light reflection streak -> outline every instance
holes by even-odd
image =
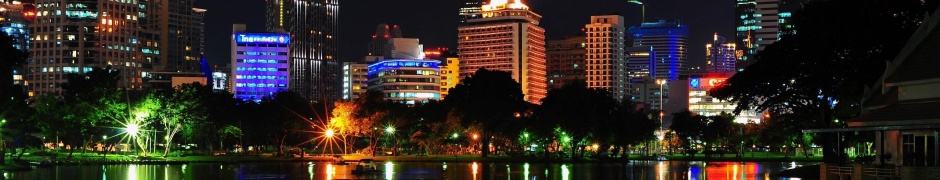
[[[130,164],[127,171],[127,180],[136,180],[137,178],[137,165],[133,164]]]
[[[665,179],[666,171],[665,173],[666,169],[665,162],[661,161],[659,161],[657,165],[657,169],[656,171],[658,178],[658,179],[662,180]]]
[[[314,178],[314,174],[316,173],[313,172],[313,168],[314,164],[312,162],[308,162],[308,173],[311,180],[315,179]]]
[[[478,164],[477,162],[473,162],[472,166],[471,164],[473,179],[476,180],[477,178],[478,170],[479,166],[478,168]]]
[[[333,179],[333,176],[335,173],[334,169],[332,164],[327,164],[326,170],[327,178],[325,179],[329,180]]]
[[[393,168],[394,164],[390,161],[385,163],[385,179],[392,179],[393,177]]]
[[[511,172],[510,165],[507,164],[506,166],[507,170],[507,179],[510,180],[511,180]]]
[[[524,170],[523,172],[524,176],[524,180],[528,180],[529,178],[529,167],[530,167],[529,163],[525,163],[524,166]]]
[[[562,173],[562,179],[564,180],[568,180],[569,178],[570,172],[567,165],[563,164],[561,167]]]

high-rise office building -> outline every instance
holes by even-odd
[[[629,94],[628,85],[629,81],[627,73],[627,55],[624,49],[627,45],[625,41],[625,34],[624,17],[617,15],[604,15],[600,16],[591,16],[591,22],[585,25],[585,31],[587,36],[586,53],[586,63],[587,69],[586,80],[588,87],[605,89],[611,92],[614,98],[621,100]]]
[[[482,11],[474,18],[469,19],[467,24],[458,27],[458,54],[461,61],[460,72],[460,78],[462,79],[482,68],[493,70],[510,72],[513,79],[521,84],[527,102],[539,104],[547,92],[545,54],[545,42],[544,29],[538,26],[541,16],[529,10],[528,6],[517,0],[510,1],[504,0],[493,0],[488,4],[482,6]]]
[[[83,73],[89,71],[94,67],[102,67],[109,66],[120,71],[120,78],[117,87],[127,89],[142,89],[143,79],[153,62],[140,57],[141,53],[146,53],[140,44],[150,44],[158,42],[143,41],[139,34],[142,28],[138,20],[144,12],[140,7],[146,3],[135,1],[81,0],[36,0],[36,18],[32,23],[30,27],[32,34],[30,51],[31,57],[28,67],[27,77],[29,94],[33,95],[49,93],[58,94],[63,91],[60,85],[66,82],[67,73]]]
[[[735,16],[737,53],[737,70],[740,71],[755,60],[754,56],[768,46],[779,40],[781,34],[788,32],[792,27],[790,20],[792,15],[791,10],[797,9],[799,5],[797,0],[789,0],[793,2],[785,0],[736,0],[736,12]]]
[[[459,22],[461,25],[468,23],[468,19],[478,18],[479,14],[482,10],[482,6],[487,4],[486,0],[459,0],[459,10],[458,14]]]
[[[172,75],[178,72],[199,72],[199,62],[202,51],[202,16],[206,9],[193,8],[193,0],[173,1],[140,0],[132,1],[83,0],[36,0],[36,20],[32,24],[31,30],[34,34],[30,51],[32,56],[28,70],[29,91],[31,95],[47,93],[61,93],[60,84],[65,82],[66,73],[83,73],[89,71],[94,67],[103,67],[108,66],[121,71],[118,88],[139,89],[149,87],[147,81],[153,78],[151,72],[167,72]]]
[[[30,37],[29,24],[35,16],[35,7],[33,4],[23,3],[19,1],[10,1],[0,0],[0,32],[12,38],[13,48],[27,53],[30,46]],[[12,84],[17,85],[24,85],[25,64],[24,66],[8,67],[0,67],[3,68],[2,75],[4,80],[0,81],[4,83],[3,86],[8,86],[10,76],[12,73]]]
[[[235,24],[233,27],[233,38],[231,42],[231,61],[232,87],[231,91],[238,99],[254,101],[259,101],[265,97],[270,97],[279,92],[288,90],[290,75],[288,70],[290,65],[289,60],[290,49],[289,47],[291,39],[289,34],[277,33],[256,33],[246,32],[245,24]]]
[[[687,56],[688,27],[676,21],[661,20],[656,22],[645,22],[638,26],[631,27],[627,32],[634,37],[633,47],[646,47],[651,46],[654,53],[654,60],[656,63],[654,77],[660,79],[676,80],[680,75],[688,75],[689,68]]]
[[[586,67],[585,58],[587,51],[585,48],[587,40],[583,33],[578,35],[566,37],[565,39],[561,40],[548,41],[546,53],[547,55],[546,61],[548,84],[550,88],[559,88],[565,85],[565,83],[578,79],[583,80],[586,78]]]
[[[267,9],[266,26],[268,31],[275,32],[279,29],[286,30],[291,36],[291,53],[290,58],[291,90],[297,92],[311,102],[324,102],[328,104],[341,98],[342,93],[341,68],[342,64],[337,59],[337,44],[339,0],[267,0]]]
[[[161,1],[157,0],[140,0],[141,3],[148,3],[142,11],[147,10],[147,16],[142,18],[150,22],[142,22],[141,24],[145,26],[149,33],[141,33],[145,39],[152,39],[156,42],[159,42],[159,46],[153,47],[161,52],[156,56],[160,58],[153,63],[153,71],[158,72],[200,72],[200,67],[199,63],[201,59],[203,38],[203,24],[202,20],[206,10],[193,7],[194,0]],[[146,35],[152,35],[147,38]]]
[[[366,56],[385,56],[386,46],[392,39],[397,38],[402,38],[402,34],[400,28],[396,25],[389,26],[388,24],[379,24],[376,30],[376,33],[372,36],[372,40],[369,44],[368,55]]]
[[[725,38],[716,34],[715,33],[712,43],[706,44],[706,73],[732,73],[737,71],[735,68],[736,59],[735,52],[736,45],[733,43],[727,43]]]

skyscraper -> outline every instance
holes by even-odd
[[[341,70],[341,63],[336,59],[337,51],[337,41],[339,0],[267,0],[267,7],[266,26],[268,31],[276,32],[279,28],[291,34],[290,53],[291,90],[295,91],[311,102],[323,102],[328,103],[340,99],[342,91]]]
[[[687,57],[687,51],[688,27],[676,21],[661,20],[656,22],[645,22],[638,26],[631,27],[628,31],[634,38],[633,46],[638,47],[651,46],[654,52],[655,70],[654,76],[658,79],[676,80],[680,75],[688,75],[689,68]]]
[[[482,10],[482,6],[486,4],[486,0],[460,0],[458,16],[459,14],[459,21],[461,25],[468,23],[468,19],[477,18]]]
[[[791,10],[796,9],[799,3],[793,2],[788,2],[784,0],[737,0],[735,17],[736,33],[737,54],[740,54],[737,63],[738,72],[754,61],[754,55],[763,50],[767,46],[779,40],[781,34],[786,32],[793,26],[789,21],[792,15]]]
[[[737,71],[735,68],[735,51],[736,45],[733,43],[727,43],[725,38],[716,34],[715,33],[712,43],[706,44],[706,56],[707,60],[706,67],[706,73],[733,73]]]
[[[138,56],[150,49],[140,48],[141,44],[150,44],[159,42],[144,41],[139,35],[141,28],[138,21],[142,12],[147,13],[140,8],[146,2],[129,1],[86,0],[36,0],[37,13],[36,18],[31,25],[32,43],[30,50],[31,58],[27,69],[30,95],[49,93],[58,94],[62,92],[61,84],[66,82],[66,73],[83,73],[89,71],[94,67],[102,67],[109,66],[121,71],[118,87],[129,89],[141,89],[143,84],[142,77],[152,65],[152,61],[148,61]]]
[[[584,34],[579,34],[574,36],[570,36],[562,40],[547,41],[546,62],[548,83],[551,88],[559,88],[568,82],[576,79],[585,80],[586,70],[585,57],[587,53],[585,48],[586,44],[586,38]]]
[[[149,32],[159,33],[154,36],[155,41],[161,44],[155,48],[160,50],[159,56],[159,61],[154,63],[153,71],[164,72],[200,72],[199,60],[201,61],[203,37],[202,35],[203,25],[202,21],[205,9],[194,8],[193,4],[196,0],[181,0],[169,1],[147,0],[140,0],[141,3],[146,2],[150,4],[146,10],[149,11],[148,16],[143,18],[151,20],[150,26],[146,28],[153,31]]]
[[[588,87],[605,89],[611,92],[614,98],[621,100],[629,93],[628,85],[627,66],[627,55],[624,48],[626,47],[625,36],[624,17],[617,15],[603,15],[601,16],[591,16],[591,22],[585,25],[585,31],[587,35],[586,56],[587,76],[586,80]]]
[[[531,103],[540,103],[547,93],[545,51],[545,42],[544,29],[538,26],[541,16],[529,10],[528,6],[517,0],[510,2],[506,0],[493,0],[488,4],[482,6],[482,10],[478,17],[469,19],[466,25],[458,27],[458,55],[461,62],[460,69],[460,79],[464,78],[481,68],[510,72],[513,79],[520,83],[526,100]]]

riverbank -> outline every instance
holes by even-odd
[[[678,155],[652,156],[633,155],[627,158],[598,158],[594,157],[576,158],[545,158],[521,156],[502,156],[498,155],[483,158],[478,155],[440,155],[418,156],[413,155],[393,156],[342,155],[342,159],[346,161],[358,161],[362,159],[371,159],[375,161],[412,162],[502,162],[515,163],[522,162],[545,163],[621,163],[633,160],[655,160],[685,161],[732,162],[820,162],[822,157],[787,156],[780,154],[756,152],[758,153],[748,153],[741,157],[737,157],[733,154],[728,154],[724,156],[713,156],[707,157],[700,153],[694,156]],[[10,169],[22,169],[22,166],[37,165],[96,165],[119,164],[172,164],[195,163],[239,163],[262,162],[305,162],[309,161],[324,162],[330,162],[338,160],[333,155],[312,155],[285,157],[268,154],[250,155],[187,156],[172,156],[164,158],[158,155],[150,156],[143,156],[114,154],[88,153],[74,153],[70,159],[67,153],[51,153],[47,152],[40,155],[27,154],[21,157],[14,163],[10,163]],[[0,170],[6,168],[0,165]]]

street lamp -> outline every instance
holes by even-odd
[[[324,137],[331,138],[334,136],[334,131],[331,127],[330,129],[327,129],[324,134],[326,136]]]
[[[631,3],[641,5],[641,9],[642,15],[641,13],[642,19],[641,23],[644,22],[645,22],[645,4],[641,2],[638,0],[630,0],[627,2]]]
[[[658,137],[661,142],[664,138],[665,133],[664,130],[664,126],[663,122],[664,116],[664,91],[664,86],[669,82],[665,79],[657,79],[657,83],[660,87],[659,96],[660,94],[659,109],[659,118],[660,124],[658,136]],[[660,149],[662,148],[657,148],[657,152]],[[659,144],[662,142],[658,143]]]

